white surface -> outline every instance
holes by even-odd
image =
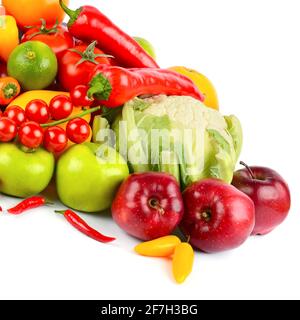
[[[102,245],[87,238],[74,230],[50,209],[39,209],[19,217],[0,214],[0,298],[53,299],[212,299],[229,298],[300,298],[299,215],[299,127],[300,39],[299,1],[255,0],[249,1],[229,0],[143,1],[139,0],[81,1],[70,0],[74,9],[81,3],[96,4],[114,21],[131,34],[148,38],[156,46],[161,66],[184,65],[197,69],[212,79],[218,91],[223,113],[236,115],[242,120],[245,136],[242,158],[250,164],[264,165],[278,170],[289,182],[293,198],[293,207],[289,219],[273,233],[263,238],[252,238],[238,250],[216,255],[197,254],[193,274],[184,285],[178,286],[172,281],[169,261],[143,258],[131,253],[136,241],[123,233],[109,218],[86,216],[87,221],[104,232],[119,237],[114,245]],[[18,201],[2,196],[0,202],[5,209]]]

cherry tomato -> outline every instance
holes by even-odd
[[[84,142],[89,138],[91,129],[90,128],[89,124],[84,119],[80,118],[76,118],[76,119],[70,121],[67,126],[67,135],[68,137],[73,143],[80,144]]]
[[[8,142],[15,138],[17,134],[17,126],[15,122],[13,120],[6,117],[2,117],[1,119],[0,117],[0,141],[3,142]]]
[[[61,25],[46,25],[46,23],[43,19],[41,25],[31,28],[23,36],[21,42],[32,41],[39,41],[44,43],[48,45],[54,52],[58,56],[68,49],[74,47],[74,42],[73,38],[65,26]]]
[[[56,120],[60,120],[64,119],[68,117],[72,114],[73,110],[73,105],[70,98],[64,95],[58,95],[52,99],[49,105],[50,113],[52,118]]]
[[[18,133],[21,144],[28,148],[32,149],[36,149],[37,148],[42,144],[44,132],[42,128],[37,122],[30,121],[22,124],[20,128]]]
[[[63,128],[56,126],[47,129],[44,134],[44,146],[49,152],[56,153],[62,152],[67,146],[68,144],[68,140],[66,132]]]
[[[86,45],[81,45],[65,51],[58,60],[59,66],[59,71],[58,75],[59,81],[63,88],[69,91],[73,88],[81,84],[87,85],[89,81],[89,75],[94,69],[98,64],[104,64],[109,65],[111,64],[108,58],[104,56],[104,52],[95,47],[97,42],[94,42],[88,46]]]
[[[11,119],[15,122],[18,127],[26,120],[25,112],[21,107],[17,106],[12,106],[8,108],[7,108],[4,113],[3,116]]]
[[[75,87],[70,91],[70,93],[71,99],[74,106],[79,107],[90,106],[93,104],[94,100],[89,98],[87,94],[89,89],[89,87],[84,85],[79,85]]]
[[[46,102],[42,100],[37,99],[29,102],[26,107],[25,112],[26,118],[31,121],[36,122],[40,124],[44,124],[48,122],[50,119],[50,113],[49,108]]]

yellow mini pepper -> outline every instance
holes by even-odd
[[[193,268],[194,260],[194,253],[193,249],[189,243],[181,243],[176,247],[175,252],[173,258],[173,274],[175,279],[178,284],[182,284],[191,273]]]
[[[6,15],[1,15],[0,18],[0,59],[5,60],[3,61],[7,62],[10,55],[10,54],[19,43],[19,34],[17,25],[15,20],[14,17]]]
[[[178,284],[182,284],[191,273],[193,268],[194,260],[194,251],[192,247],[189,243],[182,243],[180,239],[176,236],[171,235],[171,236],[162,237],[152,241],[145,242],[140,244],[135,247],[135,252],[141,255],[149,257],[164,257],[168,258],[172,257],[172,265],[173,275],[175,280]]]
[[[170,235],[172,236],[168,236],[151,241],[142,243],[135,247],[135,252],[141,255],[151,257],[167,257],[171,256],[174,252],[176,247],[181,243],[181,240],[176,236]]]

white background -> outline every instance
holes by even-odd
[[[71,6],[75,8],[84,3],[96,5],[114,21],[130,34],[148,38],[156,47],[161,67],[183,65],[194,68],[207,75],[214,83],[218,91],[223,114],[236,114],[242,120],[245,136],[242,158],[250,164],[268,166],[279,171],[290,184],[293,200],[293,207],[288,221],[273,233],[265,237],[251,239],[243,246],[235,251],[213,255],[197,254],[193,273],[185,285],[177,286],[172,279],[170,262],[165,260],[148,259],[135,255],[132,250],[137,242],[125,234],[108,217],[84,216],[91,224],[110,235],[116,235],[119,240],[113,245],[103,245],[93,241],[74,230],[61,217],[54,214],[52,209],[39,209],[19,217],[0,214],[0,298],[35,299],[221,299],[300,298],[299,213],[299,135],[300,37],[299,0],[251,0],[246,1],[234,0],[184,0],[144,1],[138,0],[82,1],[71,0]],[[17,203],[17,199],[11,199],[1,196],[0,203],[5,208]]]

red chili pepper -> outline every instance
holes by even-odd
[[[89,97],[97,99],[97,103],[112,108],[118,107],[138,96],[145,95],[156,95],[161,94],[183,96],[190,96],[203,102],[204,100],[204,96],[190,79],[173,71],[160,69],[149,69],[145,68],[141,69],[126,69],[118,67],[100,65],[95,68],[90,77],[90,88],[88,92]]]
[[[75,38],[88,42],[96,40],[105,52],[114,56],[116,60],[126,67],[149,68],[158,68],[158,66],[154,59],[130,36],[124,32],[114,24],[96,8],[91,6],[84,6],[74,11],[70,9],[64,4],[63,0],[60,0],[60,4],[63,9],[70,18],[68,25],[69,31]]]
[[[30,198],[29,198],[21,202],[16,206],[8,210],[9,213],[12,214],[17,215],[21,214],[26,211],[32,209],[40,207],[46,204],[47,204],[47,200],[44,197],[40,196],[35,196]]]
[[[74,212],[70,210],[65,210],[67,211],[56,211],[56,213],[58,213],[63,214],[66,220],[75,228],[82,233],[95,240],[99,242],[106,243],[113,242],[111,241],[117,240],[114,238],[105,236],[100,233],[96,230],[92,228],[81,218]]]

